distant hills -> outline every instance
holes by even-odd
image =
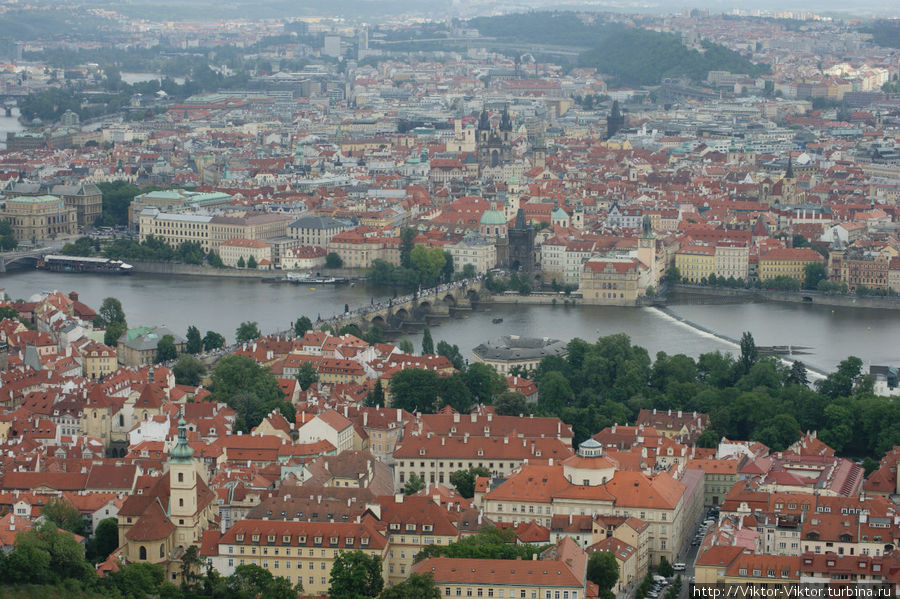
[[[722,70],[755,76],[768,72],[768,65],[757,65],[736,52],[714,43],[702,42],[703,52],[687,48],[678,35],[637,28],[627,28],[622,24],[603,20],[598,14],[590,22],[574,12],[533,12],[492,17],[478,17],[468,21],[469,26],[478,29],[482,36],[514,41],[588,48],[579,58],[579,65],[593,67],[611,77],[611,83],[625,85],[654,85],[669,77],[685,76],[695,81],[705,80],[709,70]]]
[[[685,76],[694,81],[703,81],[710,70],[720,70],[747,74],[753,77],[769,72],[769,65],[755,64],[739,54],[723,46],[705,41],[701,43],[704,52],[687,48],[678,35],[642,29],[626,29],[614,33],[604,38],[592,49],[582,54],[579,61],[580,65],[594,67],[613,78],[612,82],[627,85],[657,85],[665,78]]]

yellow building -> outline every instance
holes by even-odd
[[[23,196],[6,199],[0,210],[0,220],[9,220],[14,236],[21,241],[42,240],[53,239],[61,235],[72,235],[77,233],[77,210],[73,207],[67,206],[64,200],[56,196],[46,195],[42,196]]]
[[[604,305],[635,305],[639,298],[645,295],[649,282],[650,269],[635,258],[609,258],[599,257],[590,259],[584,263],[581,273],[580,290],[585,304]]]
[[[683,281],[693,283],[699,283],[701,280],[706,279],[712,274],[716,274],[716,249],[713,247],[692,245],[682,248],[675,253],[675,265],[679,272]]]
[[[259,240],[239,238],[225,240],[219,246],[219,253],[223,263],[227,266],[237,267],[240,261],[246,265],[252,255],[257,265],[262,265],[267,267],[271,265],[272,259],[271,245]]]
[[[310,596],[325,596],[329,590],[331,569],[337,557],[343,552],[357,550],[381,560],[383,577],[386,564],[387,542],[384,536],[368,524],[347,522],[308,522],[265,520],[244,520],[237,522],[222,535],[218,542],[218,554],[212,558],[213,565],[222,576],[231,575],[237,566],[253,564],[269,571],[275,576],[284,577],[292,583],[302,582],[304,593]]]
[[[807,248],[779,248],[768,252],[759,258],[759,280],[764,281],[783,276],[789,277],[801,282],[805,279],[805,268],[807,264],[817,263],[826,264],[823,256],[814,250]]]
[[[430,497],[422,496],[413,496],[405,497],[401,495],[391,500],[380,501],[382,522],[386,524],[389,545],[387,559],[387,575],[386,582],[391,585],[399,583],[409,577],[417,554],[429,545],[447,545],[458,540],[459,532],[449,516],[449,512]]]
[[[118,369],[117,356],[116,350],[98,342],[92,341],[84,346],[81,350],[83,372],[85,377],[94,380],[104,377],[114,371]]]

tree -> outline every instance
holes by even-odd
[[[207,331],[203,339],[203,348],[205,352],[209,352],[213,350],[221,348],[225,346],[225,338],[220,334],[213,331]]]
[[[297,337],[302,337],[305,333],[313,328],[313,325],[310,319],[306,316],[301,316],[295,321],[293,326],[294,332]]]
[[[343,265],[343,260],[340,255],[335,252],[331,252],[326,255],[326,260],[325,264],[327,268],[341,268]]]
[[[466,470],[459,470],[451,474],[450,478],[450,482],[464,498],[471,499],[474,495],[474,486],[477,477],[490,477],[491,473],[487,468],[481,467],[471,467]]]
[[[257,322],[253,321],[243,321],[236,330],[236,340],[240,343],[258,339],[261,335],[257,325]]]
[[[239,268],[244,268],[246,267],[246,263],[242,255],[237,259],[236,266]]]
[[[92,566],[85,558],[84,548],[69,531],[60,529],[49,519],[31,530],[19,533],[16,538],[16,548],[4,561],[3,582],[35,584],[54,584],[73,579],[87,585],[96,580],[96,575]]]
[[[508,390],[503,392],[496,397],[494,402],[495,412],[498,415],[513,416],[523,415],[528,413],[528,404],[524,395],[518,391]]]
[[[392,406],[406,410],[410,412],[433,413],[435,409],[439,390],[439,383],[437,373],[432,370],[408,368],[399,371],[393,377],[391,383]]]
[[[19,317],[19,313],[13,307],[9,306],[0,306],[0,320],[8,319],[13,320],[17,320]]]
[[[398,584],[384,589],[378,597],[378,599],[441,599],[440,591],[435,583],[431,573],[422,574],[412,573],[409,578]]]
[[[435,351],[433,339],[429,328],[425,327],[423,334],[422,344],[422,348],[421,355],[433,355]]]
[[[100,521],[92,536],[86,546],[86,557],[93,562],[100,562],[104,560],[119,546],[118,539],[118,529],[116,517],[111,517]]]
[[[410,227],[406,227],[401,231],[400,258],[401,266],[405,268],[411,268],[411,260],[410,256],[414,245],[414,239],[417,233],[416,230]]]
[[[111,324],[126,324],[126,319],[125,314],[121,303],[118,299],[111,297],[107,297],[103,301],[94,321],[95,326],[102,327],[107,327]]]
[[[203,349],[203,341],[199,330],[196,326],[190,325],[187,330],[186,341],[186,353],[191,354],[199,354]]]
[[[258,265],[256,260],[254,256],[252,254],[248,257],[247,264],[247,268],[252,269],[256,269]]]
[[[104,334],[104,344],[111,347],[116,347],[119,339],[126,331],[128,326],[123,322],[121,323],[114,323],[107,325]]]
[[[167,334],[160,339],[157,344],[156,362],[159,363],[165,362],[176,359],[178,355],[177,348],[175,344],[173,336]]]
[[[454,373],[452,376],[439,378],[439,394],[442,406],[448,405],[458,412],[465,413],[470,412],[472,405],[472,400],[470,391],[463,380],[459,373]]]
[[[847,397],[852,394],[854,381],[859,377],[862,371],[862,361],[855,356],[851,356],[840,362],[837,371],[831,374],[824,380],[818,382],[818,388],[820,392],[831,398],[843,397]]]
[[[493,366],[480,362],[475,362],[466,369],[463,374],[463,378],[472,395],[472,400],[477,403],[488,404],[492,403],[494,396],[504,391],[507,387],[505,378],[497,372]]]
[[[705,448],[714,448],[718,447],[719,439],[720,439],[719,435],[715,430],[707,428],[697,439],[696,444],[698,447]]]
[[[371,345],[384,342],[384,338],[383,329],[376,325],[370,325],[366,331],[362,336],[362,339]]]
[[[4,219],[0,221],[0,251],[6,251],[15,249],[18,244],[13,231],[10,220]]]
[[[207,372],[206,366],[200,360],[189,354],[182,354],[178,359],[172,369],[175,379],[176,384],[183,385],[187,385],[195,387],[200,385],[203,377]]]
[[[791,415],[786,413],[782,413],[769,420],[767,424],[762,428],[758,428],[752,435],[753,439],[762,443],[774,451],[784,451],[788,447],[799,439],[801,434],[800,427],[795,418]]]
[[[278,385],[278,380],[265,368],[248,356],[230,355],[222,358],[213,370],[211,376],[209,401],[223,401],[237,412],[238,418],[234,428],[247,432],[256,426],[273,410],[280,410],[289,422],[294,421],[294,409],[292,404],[284,400],[284,393]]]
[[[67,500],[63,498],[54,498],[47,502],[42,510],[42,515],[48,520],[60,528],[76,534],[83,535],[87,526],[79,510]]]
[[[825,265],[820,262],[810,262],[804,266],[804,279],[803,288],[808,289],[817,289],[820,282],[827,279],[827,273]]]
[[[591,553],[588,562],[586,576],[590,581],[598,585],[601,591],[609,591],[613,588],[617,581],[619,576],[619,570],[615,555],[606,551],[596,551]]]
[[[679,283],[681,280],[681,275],[680,270],[675,266],[673,266],[668,269],[667,273],[667,279],[672,283]]]
[[[803,362],[798,360],[793,363],[788,378],[788,383],[805,386],[809,384],[807,370]]]
[[[207,255],[207,260],[210,266],[221,269],[222,268],[226,268],[220,256],[217,252],[211,251]]]
[[[316,367],[310,362],[304,362],[298,369],[296,376],[298,383],[303,391],[307,390],[310,386],[318,381],[318,375]]]
[[[330,571],[330,584],[328,593],[329,599],[368,599],[375,598],[382,591],[384,584],[381,572],[381,559],[377,556],[370,556],[360,550],[341,552],[335,560]]]
[[[738,363],[741,372],[746,374],[758,360],[759,356],[752,334],[748,331],[743,333],[740,342],[740,349],[741,351]]]
[[[418,276],[420,284],[426,287],[434,286],[439,281],[446,262],[444,251],[438,247],[428,249],[421,245],[417,245],[412,250],[410,256],[411,266]]]
[[[407,496],[412,495],[425,488],[425,482],[422,478],[415,474],[411,474],[402,488],[402,493]]]
[[[557,413],[574,399],[574,394],[568,380],[560,372],[552,371],[542,377],[538,386],[539,392],[538,401],[538,405],[548,413]]]
[[[456,343],[452,345],[445,341],[442,340],[438,342],[436,349],[437,355],[446,357],[457,370],[463,370],[465,367],[465,361]]]
[[[385,405],[385,397],[382,384],[380,378],[377,378],[374,387],[367,394],[365,404],[368,407],[379,407]]]
[[[403,338],[397,343],[397,347],[402,353],[409,354],[414,354],[414,347],[411,341],[407,338]]]
[[[491,526],[484,528],[475,535],[471,535],[448,545],[430,545],[418,553],[415,558],[417,562],[429,557],[443,556],[453,558],[509,559],[510,560],[521,559],[525,561],[531,561],[533,556],[539,554],[547,548],[528,544],[518,544],[516,539],[515,532],[511,529],[502,530]]]
[[[664,555],[661,559],[657,570],[661,576],[668,578],[674,575],[674,567],[669,562]]]

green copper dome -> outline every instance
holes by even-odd
[[[495,206],[492,202],[491,208],[483,213],[480,220],[480,224],[493,226],[506,225],[507,221],[503,213],[495,207]]]
[[[170,461],[177,462],[188,462],[192,461],[194,451],[193,450],[188,443],[186,437],[186,422],[182,415],[178,422],[178,440],[176,444],[172,449],[170,453]]]

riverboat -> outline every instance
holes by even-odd
[[[83,273],[118,274],[128,275],[133,273],[133,266],[122,261],[99,257],[91,257],[56,255],[45,255],[36,265],[37,270],[45,270],[53,272]]]

